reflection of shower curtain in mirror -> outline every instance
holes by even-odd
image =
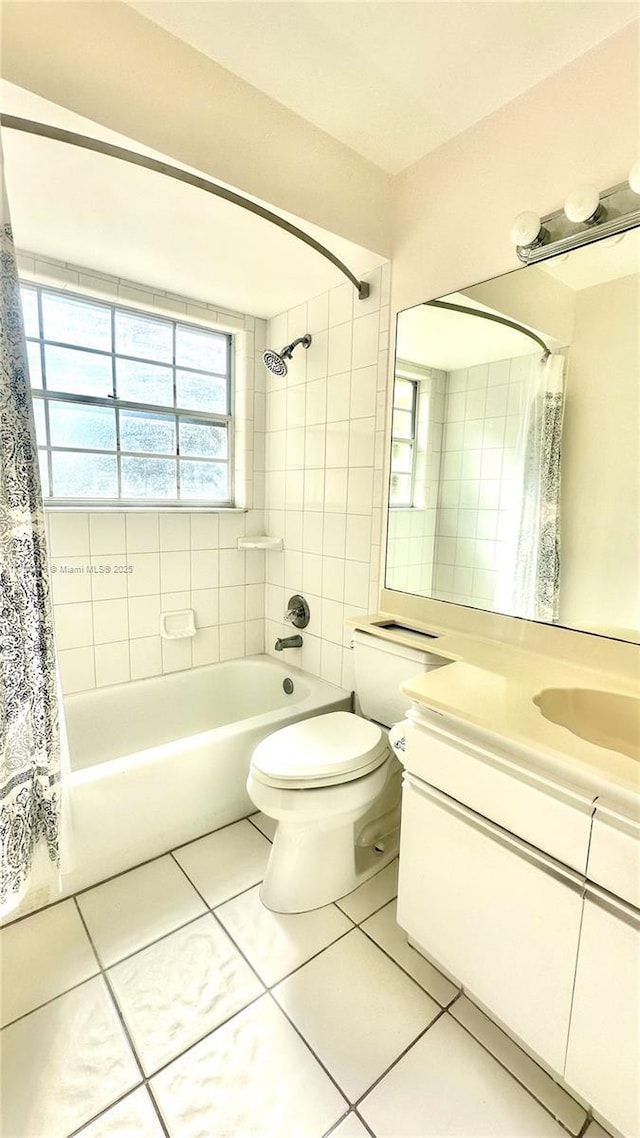
[[[44,519],[17,271],[6,194],[2,181],[0,272],[0,753],[0,914],[15,908],[28,886],[36,850],[47,849],[51,863],[58,864],[60,805],[60,751],[53,630],[49,592]]]
[[[560,471],[563,404],[564,358],[557,353],[537,363],[533,369],[529,386],[525,385],[522,421],[518,443],[516,467],[520,484],[515,496],[516,510],[511,581],[506,585],[510,596],[503,601],[507,605],[503,610],[519,616],[550,623],[558,618],[560,563]]]

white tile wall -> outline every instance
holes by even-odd
[[[263,651],[264,555],[257,551],[242,552],[234,548],[238,537],[263,525],[260,510],[237,514],[164,514],[133,512],[126,514],[65,513],[52,511],[47,515],[52,556],[55,627],[63,688],[68,693],[144,677]],[[197,633],[192,640],[170,641],[160,640],[160,612],[180,608],[194,608]],[[109,573],[87,572],[89,566],[109,568]],[[109,534],[118,548],[104,549]],[[73,556],[64,554],[68,548],[77,551]]]
[[[478,607],[498,606],[499,572],[505,560],[514,522],[510,509],[514,493],[515,453],[520,416],[523,377],[530,365],[529,357],[498,361],[449,373],[444,418],[445,425],[441,459],[438,521],[435,537],[433,595],[440,599]]]
[[[378,604],[384,423],[388,349],[390,265],[385,265],[366,277],[372,287],[369,300],[360,302],[350,284],[341,285],[269,321],[267,342],[277,344],[309,331],[314,339],[304,355],[299,349],[286,378],[267,376],[266,511],[268,531],[285,538],[285,551],[266,556],[266,651],[273,653],[276,638],[292,632],[283,619],[288,596],[301,590],[310,604],[311,618],[301,649],[287,650],[286,659],[312,673],[349,688],[353,686],[350,637],[344,625],[346,616],[366,612]]]
[[[429,423],[426,447],[418,439],[417,483],[424,491],[423,509],[389,511],[389,587],[476,607],[499,608],[500,567],[506,563],[507,549],[512,540],[514,520],[511,510],[515,486],[515,450],[519,429],[523,379],[530,366],[530,357],[519,357],[446,373],[433,370],[438,382]]]
[[[23,277],[181,316],[237,333],[235,360],[236,425],[236,480],[247,514],[94,511],[48,514],[55,622],[63,689],[68,693],[259,652],[291,629],[282,621],[288,595],[303,589],[313,610],[303,649],[291,652],[287,658],[312,672],[351,688],[353,681],[344,616],[378,606],[385,397],[388,355],[390,268],[388,264],[368,275],[372,295],[361,303],[350,284],[341,285],[270,321],[269,329],[263,321],[68,264],[22,252],[19,258]],[[314,336],[310,350],[296,352],[285,381],[267,374],[259,358],[267,342],[281,344],[308,331]],[[198,632],[191,641],[162,641],[159,635],[160,612],[192,606]],[[266,531],[286,539],[282,553],[237,552],[237,537]]]

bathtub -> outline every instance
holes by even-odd
[[[64,700],[71,764],[69,792],[70,852],[63,880],[65,894],[87,887],[219,827],[246,816],[255,810],[245,790],[252,749],[267,735],[293,721],[331,711],[350,709],[349,692],[263,655],[246,658],[72,695]],[[288,678],[294,683],[290,695],[284,690],[283,681]]]

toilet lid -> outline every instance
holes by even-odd
[[[251,764],[256,773],[285,782],[305,782],[318,779],[335,781],[363,768],[373,770],[388,754],[388,743],[379,726],[352,713],[346,712],[335,712],[299,721],[275,732],[262,741],[254,751]]]

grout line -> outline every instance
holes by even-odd
[[[253,815],[251,816],[247,816],[246,820],[251,823],[258,832],[262,834],[262,836],[266,838],[266,840],[273,844],[273,839],[268,836],[257,824],[257,823],[253,821]]]
[[[279,1003],[270,989],[267,993],[279,1011],[284,1017],[307,1049],[313,1056],[316,1061],[341,1095],[347,1104],[348,1109],[351,1109],[351,1104],[344,1090],[339,1084],[324,1063],[319,1057],[301,1031],[290,1017],[287,1012]],[[347,1111],[340,1121],[346,1116]]]
[[[410,979],[441,1008],[445,1010],[452,1006],[460,996],[463,990],[458,989],[455,994],[448,1003],[444,1004],[434,996],[432,992],[419,981],[382,945],[366,930],[361,926],[357,926],[364,935],[390,960]],[[417,955],[428,964],[431,963],[417,953]],[[448,980],[441,973],[437,973],[445,980]],[[451,981],[446,981],[454,986]],[[431,965],[436,972],[435,966]]]
[[[336,1131],[348,1117],[350,1113],[346,1112],[331,1126],[329,1130],[324,1133],[323,1138],[332,1138],[333,1135],[335,1135]]]
[[[437,1014],[427,1025],[403,1050],[360,1096],[354,1101],[354,1107],[358,1108],[364,1100],[405,1056],[447,1012],[439,1006]]]
[[[30,1015],[48,1006],[69,993],[76,990],[102,974],[102,966],[98,960],[95,972],[60,992],[56,995],[46,1000],[4,1024],[0,1030],[2,1032],[25,1019]]]
[[[165,1138],[170,1138],[168,1126],[166,1125],[159,1105],[154,1094],[153,1087],[147,1082],[146,1088],[160,1125]]]
[[[570,1130],[553,1112],[545,1102],[537,1097],[535,1093],[477,1036],[464,1024],[451,1015],[454,1022],[458,1024],[484,1051],[492,1057],[495,1061],[528,1095],[546,1111],[563,1130],[573,1138],[577,1138],[575,1132]],[[560,1083],[555,1080],[521,1047],[504,1031],[503,1032],[507,1039],[517,1047],[527,1059],[531,1060],[558,1090],[563,1091],[571,1101],[581,1109],[585,1110]],[[487,1017],[494,1026],[500,1026]],[[467,994],[461,991],[460,995],[465,995],[468,1000]],[[445,1010],[449,1012],[450,1008]]]
[[[359,927],[372,917],[377,914],[388,905],[397,900],[397,893],[392,897],[387,899],[379,906],[357,921],[342,909],[340,905],[340,901],[344,900],[353,894],[348,894],[334,903],[340,908],[343,913],[347,916]],[[388,866],[383,866],[377,873],[382,873]],[[372,880],[377,875],[373,875],[367,880]],[[365,881],[362,885],[366,885],[369,881]],[[392,860],[388,865],[394,864]],[[356,888],[361,888],[364,886],[360,886]]]
[[[134,1044],[124,1020],[120,1007],[114,993],[105,969],[101,966],[100,972],[115,1009],[118,1018],[124,1031],[125,1036],[140,1072],[142,1082],[146,1078]],[[74,898],[76,909],[79,915],[92,948],[97,958],[97,953],[90,933],[84,919],[76,898]]]
[[[181,1059],[200,1044],[264,997],[267,993],[263,990],[241,1007],[225,1018],[213,1028],[209,1029],[202,1035],[188,1044],[184,1049],[163,1063],[149,1074],[144,1076],[145,1084],[150,1084],[152,1080],[162,1073],[169,1067],[176,1062]]]
[[[102,970],[106,973],[116,968],[121,964],[130,960],[134,957],[140,955],[148,949],[154,947],[171,936],[175,933],[184,929],[204,918],[210,913],[202,912],[188,920],[161,934],[150,941],[141,945],[132,952],[108,964],[104,963],[100,960]]]
[[[249,820],[248,816],[244,816],[206,832],[175,847],[165,849],[157,854],[113,874],[96,882],[69,893],[47,904],[34,909],[0,925],[0,932],[16,924],[45,911],[108,883],[116,879],[172,854],[177,850],[181,850],[192,844],[241,822]]]
[[[353,1108],[355,1115],[371,1138],[376,1138],[376,1136],[360,1112],[357,1108]]]

